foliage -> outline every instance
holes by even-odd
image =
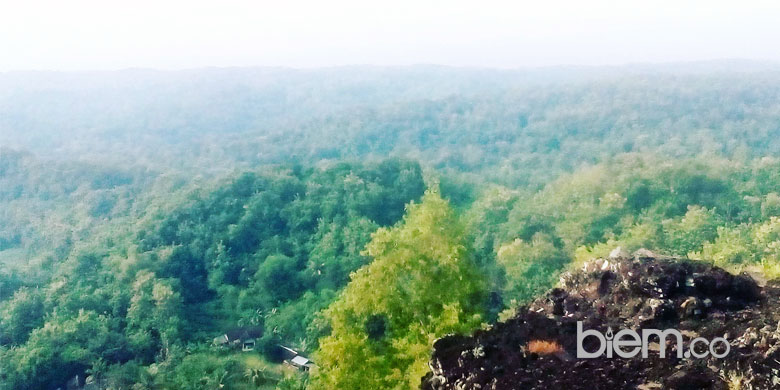
[[[373,234],[365,252],[373,261],[353,274],[349,284],[339,297],[324,313],[332,328],[331,333],[321,341],[321,347],[317,357],[320,370],[314,381],[314,389],[360,389],[371,388],[394,389],[415,389],[426,370],[431,345],[436,338],[448,333],[469,331],[480,324],[484,307],[484,284],[475,267],[461,224],[445,200],[434,190],[429,190],[419,204],[411,204],[402,222],[390,229],[380,229]]]
[[[65,317],[56,315],[49,318],[43,326],[34,330],[25,344],[17,348],[5,351],[3,362],[1,386],[8,389],[37,389],[51,387],[66,381],[71,377],[88,369],[98,360],[115,361],[123,351],[123,338],[111,329],[111,323],[107,317],[88,311],[80,311],[75,317]]]
[[[606,256],[617,246],[630,250],[646,247],[665,254],[698,258],[735,270],[760,271],[772,278],[780,276],[780,170],[778,130],[778,72],[728,74],[663,68],[659,70],[505,71],[412,67],[405,69],[360,68],[305,71],[243,69],[163,73],[135,71],[96,75],[0,74],[0,167],[0,389],[56,388],[75,375],[90,375],[114,388],[147,389],[254,388],[265,372],[270,380],[261,386],[284,389],[417,388],[433,339],[445,333],[470,331],[481,323],[510,318],[513,309],[554,284],[560,271],[595,256]],[[265,331],[257,347],[272,363],[257,364],[258,355],[210,349],[209,342],[229,328],[261,325]],[[279,343],[297,348],[321,366],[310,385],[305,376],[280,374]]]
[[[420,165],[398,159],[372,164],[339,163],[326,168],[278,167],[235,175],[214,186],[197,189],[177,198],[173,210],[166,201],[155,201],[136,226],[113,237],[100,235],[90,242],[78,242],[63,260],[54,264],[41,283],[46,287],[31,288],[34,274],[20,274],[16,268],[2,269],[3,285],[13,289],[8,298],[0,302],[0,344],[11,349],[0,349],[0,357],[14,365],[6,371],[8,383],[17,384],[36,376],[31,383],[61,385],[71,376],[99,367],[100,375],[132,375],[120,368],[131,358],[136,364],[159,366],[168,376],[155,375],[149,386],[210,387],[223,381],[236,382],[234,371],[215,368],[204,381],[187,382],[178,378],[204,368],[187,353],[176,353],[189,341],[209,341],[219,333],[240,325],[258,325],[267,328],[260,346],[271,355],[281,342],[311,353],[323,330],[312,325],[320,310],[326,307],[347,282],[349,273],[366,264],[368,257],[360,253],[377,227],[400,220],[406,203],[421,196],[424,188]],[[69,359],[58,353],[47,355],[49,360],[33,356],[36,331],[82,315],[97,312],[107,331],[115,335],[116,346],[112,350],[83,353]],[[112,229],[125,216],[107,224]],[[64,342],[78,345],[80,340]]]
[[[530,242],[526,242],[521,239],[517,239],[500,247],[497,252],[497,261],[506,271],[506,283],[504,287],[503,295],[519,301],[528,301],[554,284],[554,279],[557,275],[557,271],[570,261],[569,257],[560,249],[555,247],[550,238],[543,233],[539,232],[534,235]]]
[[[181,305],[180,296],[168,282],[155,279],[153,273],[146,271],[139,272],[133,285],[133,291],[126,317],[128,342],[136,355],[146,361],[151,361],[157,351],[165,353],[172,344],[179,340]]]

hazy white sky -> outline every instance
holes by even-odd
[[[497,67],[514,67],[571,64],[589,65],[700,60],[726,58],[780,60],[780,1],[665,0],[641,1],[572,0],[504,1],[346,0],[290,1],[109,0],[0,0],[0,71],[31,69],[74,70],[143,67],[172,69],[211,66],[278,66],[309,67],[354,64],[396,65],[426,63]]]

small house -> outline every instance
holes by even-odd
[[[213,341],[213,345],[231,348],[239,348],[243,351],[253,351],[259,338],[263,336],[263,331],[261,327],[242,327],[229,330],[222,335],[217,337]]]
[[[313,363],[307,358],[299,355],[290,360],[290,365],[302,371],[309,371],[313,365]]]
[[[302,371],[308,371],[314,366],[313,362],[293,349],[282,345],[280,345],[282,351],[282,355],[285,363]]]

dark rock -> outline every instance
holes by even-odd
[[[723,385],[722,380],[712,373],[712,372],[705,369],[686,369],[675,372],[664,381],[664,388],[670,390],[693,390],[716,389],[721,389]]]
[[[616,277],[614,273],[607,271],[602,273],[599,284],[598,290],[598,294],[601,296],[606,295],[610,290],[610,285],[611,281],[615,279]]]
[[[568,293],[564,290],[559,288],[555,288],[550,292],[549,297],[553,305],[552,313],[555,315],[565,315],[565,308],[564,306],[565,300],[568,296]]]
[[[578,390],[605,389],[636,389],[647,384],[663,384],[664,389],[726,389],[723,377],[732,371],[746,373],[745,385],[757,389],[780,388],[777,376],[780,371],[780,288],[771,282],[763,289],[748,275],[734,275],[706,263],[667,258],[651,258],[652,252],[645,251],[630,257],[617,256],[584,264],[582,271],[562,274],[560,286],[526,306],[518,308],[516,316],[487,330],[478,330],[471,337],[449,336],[435,342],[431,365],[435,372],[425,380],[423,388],[429,390],[489,389],[496,390],[527,389],[531,390],[554,389]],[[608,329],[674,328],[683,331],[685,351],[691,338],[702,337],[709,340],[729,334],[730,352],[725,358],[681,359],[676,358],[676,345],[667,345],[667,358],[660,358],[658,349],[651,348],[648,359],[597,358],[593,359],[577,359],[577,321],[582,321],[584,328],[604,332]],[[525,348],[533,340],[553,341],[561,345],[564,352],[550,355],[528,354]],[[586,350],[592,351],[600,347],[597,339],[589,336],[583,344]]]

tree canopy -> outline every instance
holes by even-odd
[[[374,233],[364,253],[372,258],[371,263],[352,274],[350,282],[336,301],[325,310],[324,315],[331,329],[330,334],[322,340],[318,359],[320,370],[314,381],[314,389],[416,389],[427,368],[431,345],[435,339],[445,334],[468,331],[480,325],[484,314],[485,287],[472,258],[472,253],[466,241],[463,226],[448,204],[435,189],[427,191],[419,204],[410,204],[402,222],[391,228],[381,228]]]

